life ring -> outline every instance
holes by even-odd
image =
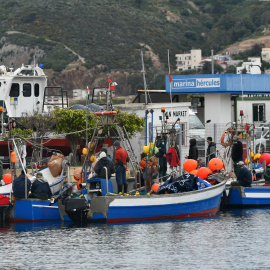
[[[102,112],[96,112],[93,114],[97,116],[110,115],[114,115],[118,113],[115,111],[104,111]]]
[[[234,130],[231,128],[227,128],[229,129],[226,129],[225,133],[224,131],[221,137],[221,144],[223,147],[227,147],[231,145],[233,140]],[[230,136],[228,141],[226,143],[225,140],[225,135],[227,134],[231,134],[231,136]]]

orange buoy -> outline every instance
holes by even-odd
[[[4,184],[8,184],[12,182],[12,175],[10,174],[6,174],[4,175],[3,176],[3,181],[6,183]]]
[[[160,186],[160,184],[156,183],[155,183],[151,186],[151,190],[157,192],[158,192],[158,190]]]
[[[189,173],[193,175],[197,175],[198,171],[199,170],[193,170],[189,172]]]
[[[205,167],[202,167],[198,169],[197,176],[201,178],[202,179],[206,179],[211,172],[212,174],[212,172],[209,168]]]
[[[17,157],[15,152],[13,150],[10,154],[10,159],[11,163],[16,163],[17,161]]]
[[[196,160],[192,159],[188,159],[184,162],[183,166],[185,171],[190,172],[191,172],[191,171],[196,169],[198,165],[198,162]]]
[[[224,166],[224,165],[221,159],[217,158],[215,158],[211,159],[208,163],[208,166],[211,171],[221,170]]]
[[[77,181],[81,180],[81,175],[82,169],[80,168],[76,168],[73,173],[73,177],[75,181]]]

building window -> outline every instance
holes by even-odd
[[[11,89],[9,95],[11,97],[18,97],[19,95],[19,84],[17,83],[13,83],[11,87]]]
[[[265,122],[265,104],[253,104],[253,121],[256,122]]]
[[[35,84],[34,87],[34,95],[35,97],[39,97],[39,91],[40,93],[39,88],[39,84]]]
[[[23,96],[26,97],[30,97],[31,95],[31,84],[30,83],[27,83],[23,84]]]

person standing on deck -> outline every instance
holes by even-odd
[[[238,165],[236,164],[240,161],[243,161],[243,146],[241,141],[239,141],[239,137],[235,135],[233,138],[232,156],[232,159],[234,163],[234,172],[237,178],[240,169]]]
[[[216,143],[212,142],[212,137],[207,137],[207,141],[208,145],[207,149],[206,162],[206,166],[208,163],[211,159],[216,157]]]
[[[159,178],[161,178],[161,181],[166,181],[167,169],[167,155],[166,157],[167,151],[167,134],[164,134],[163,136],[157,139],[157,141],[156,145],[159,150],[157,154],[156,152],[156,156],[159,157],[159,167],[160,165],[159,172]]]
[[[124,193],[127,193],[127,185],[126,172],[128,168],[128,165],[129,159],[127,151],[120,146],[120,143],[117,139],[113,144],[113,145],[115,148],[115,168],[116,180],[118,187],[118,193],[123,192],[123,184],[124,186]]]

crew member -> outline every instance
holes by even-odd
[[[239,137],[235,135],[233,138],[232,156],[232,159],[234,163],[234,172],[237,178],[240,167],[236,164],[240,161],[243,161],[243,146],[241,141],[239,141]]]
[[[239,166],[239,171],[237,177],[237,181],[232,181],[231,184],[233,186],[239,186],[250,187],[252,182],[252,175],[249,169],[244,166],[244,162],[243,161],[239,161],[237,164],[238,168]]]
[[[52,197],[52,193],[48,182],[45,178],[44,180],[43,174],[40,172],[39,171],[36,175],[36,179],[33,183],[31,189],[31,193],[29,197],[33,198],[37,198],[46,200],[51,198]]]
[[[12,182],[13,197],[13,201],[17,200],[15,199],[25,198],[25,187],[27,190],[27,197],[30,190],[31,185],[31,181],[27,178],[27,181],[25,181],[26,176],[24,170],[22,170],[20,175],[14,179],[13,184]],[[27,183],[25,186],[25,182]]]
[[[208,145],[207,150],[206,160],[206,164],[208,164],[208,162],[212,159],[216,157],[216,142],[215,144],[212,140],[212,137],[207,137],[207,141]]]
[[[109,159],[104,151],[102,151],[99,155],[99,159],[94,168],[94,170],[97,175],[96,177],[103,178],[101,179],[106,179],[106,170],[103,168],[106,167],[107,169],[107,176],[109,180],[111,178],[111,174],[115,173],[115,170],[113,162],[109,160]]]
[[[115,148],[115,166],[116,180],[118,187],[118,193],[122,193],[123,186],[124,184],[124,193],[127,193],[127,185],[126,172],[128,168],[128,165],[129,159],[127,151],[120,146],[120,143],[117,139],[113,144],[113,145]]]

